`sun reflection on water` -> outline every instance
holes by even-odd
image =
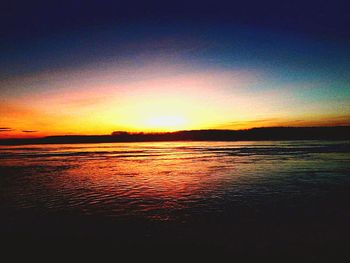
[[[300,142],[207,142],[159,142],[151,143],[90,144],[1,147],[0,152],[3,158],[0,168],[5,179],[11,176],[12,180],[4,181],[8,194],[3,197],[9,207],[26,208],[40,208],[44,211],[65,211],[86,215],[101,215],[119,218],[141,217],[156,220],[184,220],[196,213],[219,212],[225,211],[227,203],[259,202],[261,196],[271,196],[275,194],[294,194],[304,190],[296,182],[296,174],[310,186],[318,180],[325,180],[325,177],[307,177],[311,174],[322,174],[324,170],[337,168],[338,173],[343,169],[345,174],[349,171],[346,164],[349,159],[349,153],[332,152],[332,145],[321,147],[316,144]],[[325,160],[325,153],[329,158]]]

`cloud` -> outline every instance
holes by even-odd
[[[13,131],[13,129],[8,127],[0,127],[0,132],[6,132]]]
[[[22,132],[27,133],[34,133],[39,131],[33,130],[22,130]]]
[[[256,124],[267,123],[279,121],[281,120],[278,118],[267,118],[265,119],[260,119],[244,121],[234,121],[222,124],[225,125],[229,125],[234,126],[234,125],[251,124]]]
[[[296,119],[290,118],[271,118],[259,119],[243,121],[234,121],[221,124],[214,128],[225,128],[229,129],[233,128],[235,129],[261,127],[284,126],[293,126],[297,127],[306,126],[350,126],[350,115],[343,115],[339,116],[320,116],[300,118]]]

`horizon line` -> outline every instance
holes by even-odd
[[[0,141],[23,140],[38,140],[47,138],[70,137],[111,137],[115,137],[125,135],[125,136],[142,135],[166,135],[179,133],[184,132],[216,131],[229,132],[234,132],[255,130],[270,129],[329,129],[350,128],[350,125],[338,125],[336,126],[267,126],[239,129],[190,129],[171,131],[158,132],[140,131],[138,132],[117,130],[112,132],[108,134],[66,134],[52,135],[33,137],[19,137],[1,138],[0,136]]]
[[[113,131],[109,134],[70,134],[54,135],[50,135],[43,137],[36,137],[39,138],[53,137],[68,136],[116,136],[117,134],[113,135],[113,133],[121,133],[120,135],[126,134],[129,135],[155,135],[168,134],[181,132],[200,131],[245,131],[257,129],[263,129],[286,128],[295,128],[299,129],[312,128],[330,128],[349,127],[350,129],[350,125],[338,125],[334,126],[265,126],[248,128],[236,129],[221,129],[217,128],[197,129],[185,129],[169,131],[131,131],[119,130]],[[30,138],[34,138],[32,137],[27,137]]]

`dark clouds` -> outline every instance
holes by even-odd
[[[33,130],[22,130],[22,132],[27,133],[34,133],[39,131]]]
[[[33,1],[15,0],[2,3],[0,14],[0,31],[3,36],[15,35],[20,36],[52,35],[63,32],[79,30],[83,28],[92,28],[104,26],[112,26],[123,27],[133,23],[154,22],[158,24],[169,22],[189,21],[202,23],[221,22],[227,22],[241,25],[269,27],[284,30],[300,31],[325,37],[333,36],[343,38],[350,38],[350,30],[349,1],[343,0],[326,1],[322,0],[310,0],[306,1],[296,0],[287,0],[283,1],[271,0],[262,1],[258,0],[236,1],[206,1],[192,0],[162,1],[158,0],[142,1],[131,0],[127,1],[53,1]]]
[[[8,127],[0,127],[0,132],[8,132],[13,131],[13,129]]]
[[[11,132],[16,130],[9,127],[0,127],[0,132]],[[36,130],[23,130],[20,132],[27,133],[34,133],[39,131]]]

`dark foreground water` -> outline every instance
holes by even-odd
[[[79,248],[87,252],[98,248],[118,253],[128,251],[151,251],[175,253],[194,252],[202,255],[210,251],[245,257],[260,256],[306,257],[316,261],[320,258],[339,256],[344,256],[350,244],[350,142],[306,141],[287,141],[283,142],[180,142],[134,143],[57,145],[0,146],[0,189],[1,210],[0,229],[1,241],[6,244],[6,249],[20,250],[24,248],[39,249],[43,247],[59,249],[61,254],[68,250],[75,251]]]

